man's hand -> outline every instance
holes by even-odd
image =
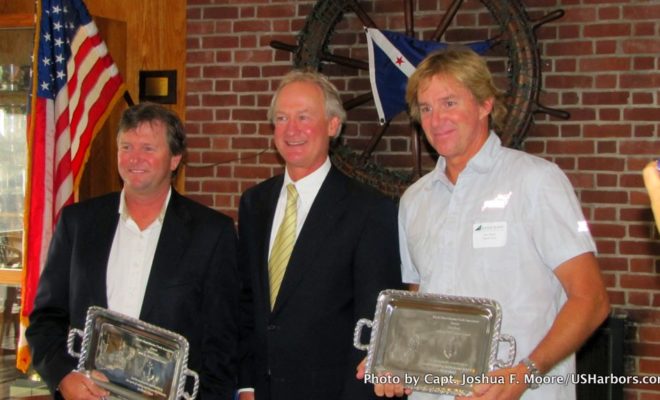
[[[109,396],[109,392],[96,385],[91,379],[80,373],[75,371],[66,375],[59,384],[59,390],[63,397],[68,400],[97,400]]]
[[[501,381],[502,379],[496,377],[503,377],[504,383],[486,383],[473,386],[473,395],[470,397],[456,397],[456,400],[470,400],[474,399],[495,400],[515,400],[519,399],[528,387],[524,379],[527,369],[524,365],[519,364],[513,367],[501,369],[490,372],[487,376],[492,377],[491,382]]]
[[[412,393],[412,389],[408,388],[404,388],[403,384],[396,384],[389,383],[385,384],[374,384],[374,392],[377,396],[382,397],[386,397],[390,398],[395,397],[402,397],[405,393],[405,395],[409,395]],[[356,379],[363,381],[365,376],[365,372],[366,358],[357,366]]]

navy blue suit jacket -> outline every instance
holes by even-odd
[[[200,395],[202,399],[231,399],[236,383],[236,360],[239,284],[236,265],[236,237],[233,222],[229,217],[192,201],[172,190],[140,313],[140,319],[183,335],[190,343],[188,368],[200,373]],[[34,367],[54,392],[62,378],[77,366],[77,361],[66,353],[66,340],[69,327],[83,329],[88,306],[107,307],[106,282],[107,262],[118,222],[119,193],[113,193],[66,207],[61,214],[50,245],[46,266],[41,276],[29,327],[26,334],[32,353]]]
[[[274,177],[246,191],[242,196],[239,211],[239,268],[243,282],[243,308],[240,376],[239,387],[254,387],[256,400],[357,400],[374,398],[372,385],[362,383],[355,378],[356,366],[366,354],[353,348],[352,341],[356,320],[364,317],[372,319],[378,294],[383,289],[401,287],[395,203],[370,188],[347,177],[333,167],[324,181],[301,230],[285,273],[274,309],[270,309],[267,261],[271,228],[278,197],[283,184],[283,176]]]

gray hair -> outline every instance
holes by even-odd
[[[293,70],[286,74],[282,79],[272,98],[267,117],[270,122],[274,123],[275,106],[279,95],[282,89],[289,84],[296,82],[308,82],[317,85],[322,91],[324,96],[325,102],[324,106],[326,117],[330,118],[335,117],[339,118],[340,122],[336,133],[339,134],[342,126],[346,119],[346,112],[344,108],[338,91],[335,85],[331,83],[326,76],[312,69],[300,69]]]

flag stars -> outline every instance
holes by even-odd
[[[62,24],[60,22],[56,22],[54,23],[53,24],[53,30],[58,31],[62,30]]]
[[[64,42],[61,38],[57,38],[54,43],[56,47],[61,47],[64,43]]]
[[[50,58],[46,57],[45,56],[42,60],[42,64],[45,66],[47,66],[51,65],[51,61]]]
[[[49,34],[51,33],[45,33],[43,36],[43,37],[46,42],[50,42],[52,39],[51,35]]]
[[[47,82],[43,82],[43,80],[40,86],[42,91],[43,90],[44,91],[48,91],[49,89],[49,84]]]
[[[61,13],[62,10],[61,9],[59,6],[54,6],[52,10],[53,14],[57,14]]]
[[[57,64],[60,64],[64,62],[64,58],[61,54],[57,54],[55,60]]]
[[[402,56],[398,56],[396,59],[395,63],[400,66],[405,63],[404,62],[404,61]]]
[[[60,80],[64,80],[66,79],[66,75],[63,70],[58,70],[57,73],[57,79]]]

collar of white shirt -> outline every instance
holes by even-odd
[[[319,191],[322,184],[331,169],[331,163],[329,157],[326,157],[325,162],[315,171],[303,178],[295,182],[292,179],[287,172],[285,172],[284,183],[281,192],[281,196],[283,195],[286,200],[287,193],[286,188],[289,183],[294,183],[299,196],[300,202],[300,207],[305,207],[307,204],[310,207]]]
[[[125,190],[123,188],[120,194],[120,201],[119,205],[118,212],[122,221],[125,222],[130,219],[133,220],[126,206],[125,194]],[[161,209],[158,219],[158,222],[162,224],[166,213],[167,207],[171,198],[172,188],[170,187],[166,198]]]
[[[468,162],[461,174],[473,171],[481,174],[489,172],[492,168],[498,153],[501,149],[501,141],[499,137],[494,131],[490,131],[487,139],[480,149]],[[455,185],[450,182],[445,172],[446,166],[446,162],[444,157],[439,157],[435,167],[431,174],[433,182],[439,182],[450,188],[451,188]]]

